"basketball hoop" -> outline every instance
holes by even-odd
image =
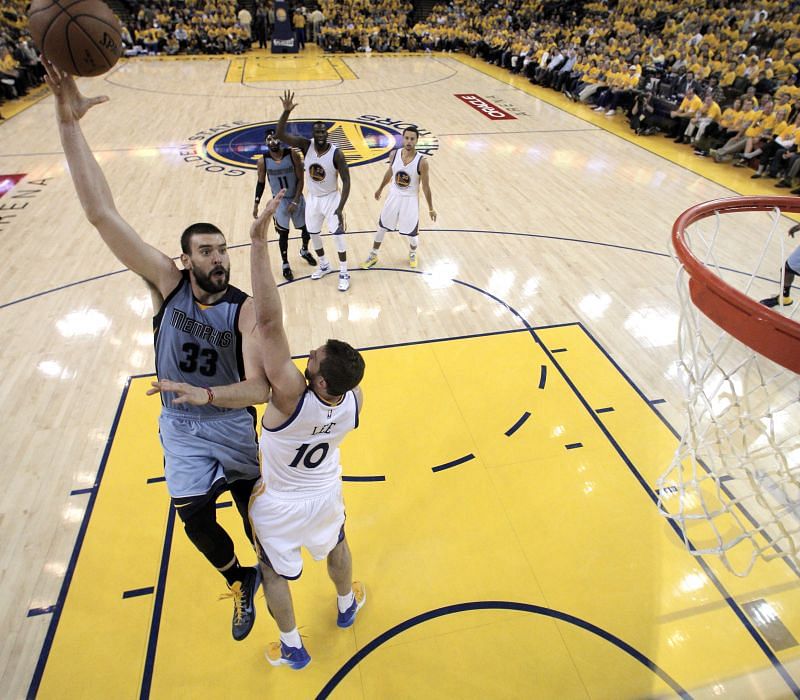
[[[794,317],[800,302],[773,309],[760,304],[758,298],[782,294],[784,262],[792,247],[787,244],[785,213],[800,213],[800,197],[741,197],[695,205],[680,216],[673,227],[672,242],[679,267],[677,279],[681,310],[678,338],[679,354],[678,371],[684,382],[684,410],[687,420],[671,466],[657,481],[660,511],[679,525],[688,548],[696,555],[717,554],[728,569],[741,576],[748,574],[758,558],[785,558],[794,567],[800,567],[800,327]]]

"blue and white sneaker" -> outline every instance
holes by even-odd
[[[269,663],[274,666],[287,665],[294,670],[300,670],[309,664],[312,659],[302,644],[300,648],[291,647],[286,645],[282,642],[272,642],[265,653],[265,656]]]
[[[353,625],[357,613],[362,608],[366,601],[366,592],[364,584],[356,580],[352,585],[354,596],[354,600],[350,607],[344,612],[337,611],[337,625],[341,628],[347,628]]]

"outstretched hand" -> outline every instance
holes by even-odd
[[[108,96],[100,96],[87,98],[79,91],[73,77],[60,69],[43,57],[43,64],[46,70],[45,81],[53,93],[55,98],[57,117],[60,123],[70,123],[79,121],[91,107],[108,101]]]
[[[269,224],[286,192],[285,188],[277,193],[265,206],[261,213],[251,226],[250,232],[250,236],[253,241],[261,241],[266,242],[269,228]]]
[[[290,112],[298,105],[294,101],[294,95],[291,91],[287,90],[281,99],[284,111]]]
[[[209,400],[209,395],[205,388],[201,387],[197,387],[186,383],[175,382],[170,380],[160,380],[151,383],[151,388],[146,391],[147,396],[159,393],[174,393],[176,396],[172,403],[175,404],[185,404],[199,406],[208,404]]]

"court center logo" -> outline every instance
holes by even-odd
[[[415,124],[395,119],[373,115],[362,115],[355,119],[294,120],[287,123],[289,134],[313,140],[313,124],[317,121],[323,121],[328,129],[328,140],[342,151],[346,161],[350,167],[378,162],[386,158],[391,151],[402,146],[403,129],[413,125],[419,130],[418,151],[430,157],[438,148],[438,139],[428,131]],[[256,169],[258,157],[268,152],[265,140],[265,131],[276,127],[276,121],[249,123],[234,121],[201,131],[187,139],[188,143],[181,146],[179,152],[184,161],[208,172],[219,173],[229,176],[239,176]]]

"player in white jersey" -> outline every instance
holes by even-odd
[[[327,128],[324,122],[318,121],[313,124],[313,141],[287,132],[288,115],[296,106],[293,93],[286,91],[282,99],[283,111],[276,127],[278,140],[303,151],[306,176],[306,225],[319,260],[319,266],[311,276],[313,280],[319,279],[333,270],[325,255],[321,237],[322,223],[327,222],[329,232],[333,235],[339,258],[339,278],[338,289],[345,292],[349,289],[350,277],[348,273],[345,237],[345,223],[343,210],[350,193],[350,177],[348,167],[343,152],[328,142]],[[338,179],[341,179],[342,189],[338,191]]]
[[[403,148],[395,150],[390,157],[389,166],[378,189],[375,193],[375,199],[379,201],[383,190],[390,182],[390,192],[380,214],[372,250],[361,268],[368,269],[374,267],[378,261],[378,251],[387,231],[398,230],[401,235],[408,237],[409,245],[409,263],[412,268],[416,268],[418,263],[417,258],[419,215],[419,190],[421,186],[429,208],[429,215],[432,221],[436,221],[436,213],[433,207],[432,198],[429,182],[429,162],[416,149],[419,133],[416,127],[408,127],[403,132]]]
[[[272,395],[262,420],[262,479],[253,491],[250,512],[268,606],[280,629],[280,641],[269,646],[266,659],[273,665],[286,664],[295,669],[303,668],[311,660],[298,634],[288,581],[297,579],[302,572],[301,546],[306,548],[315,560],[327,558],[327,569],[337,591],[337,625],[344,628],[352,625],[367,596],[363,584],[352,581],[352,559],[344,532],[345,512],[340,480],[339,445],[347,433],[357,427],[364,396],[359,386],[364,372],[364,359],[349,344],[332,339],[310,353],[304,376],[293,363],[283,323],[282,305],[270,264],[267,241],[270,220],[282,197],[282,191],[268,203],[251,228],[251,271],[257,330],[260,338],[263,368],[271,383]],[[204,402],[204,388],[171,383],[164,388],[177,394],[176,402],[198,404]]]

